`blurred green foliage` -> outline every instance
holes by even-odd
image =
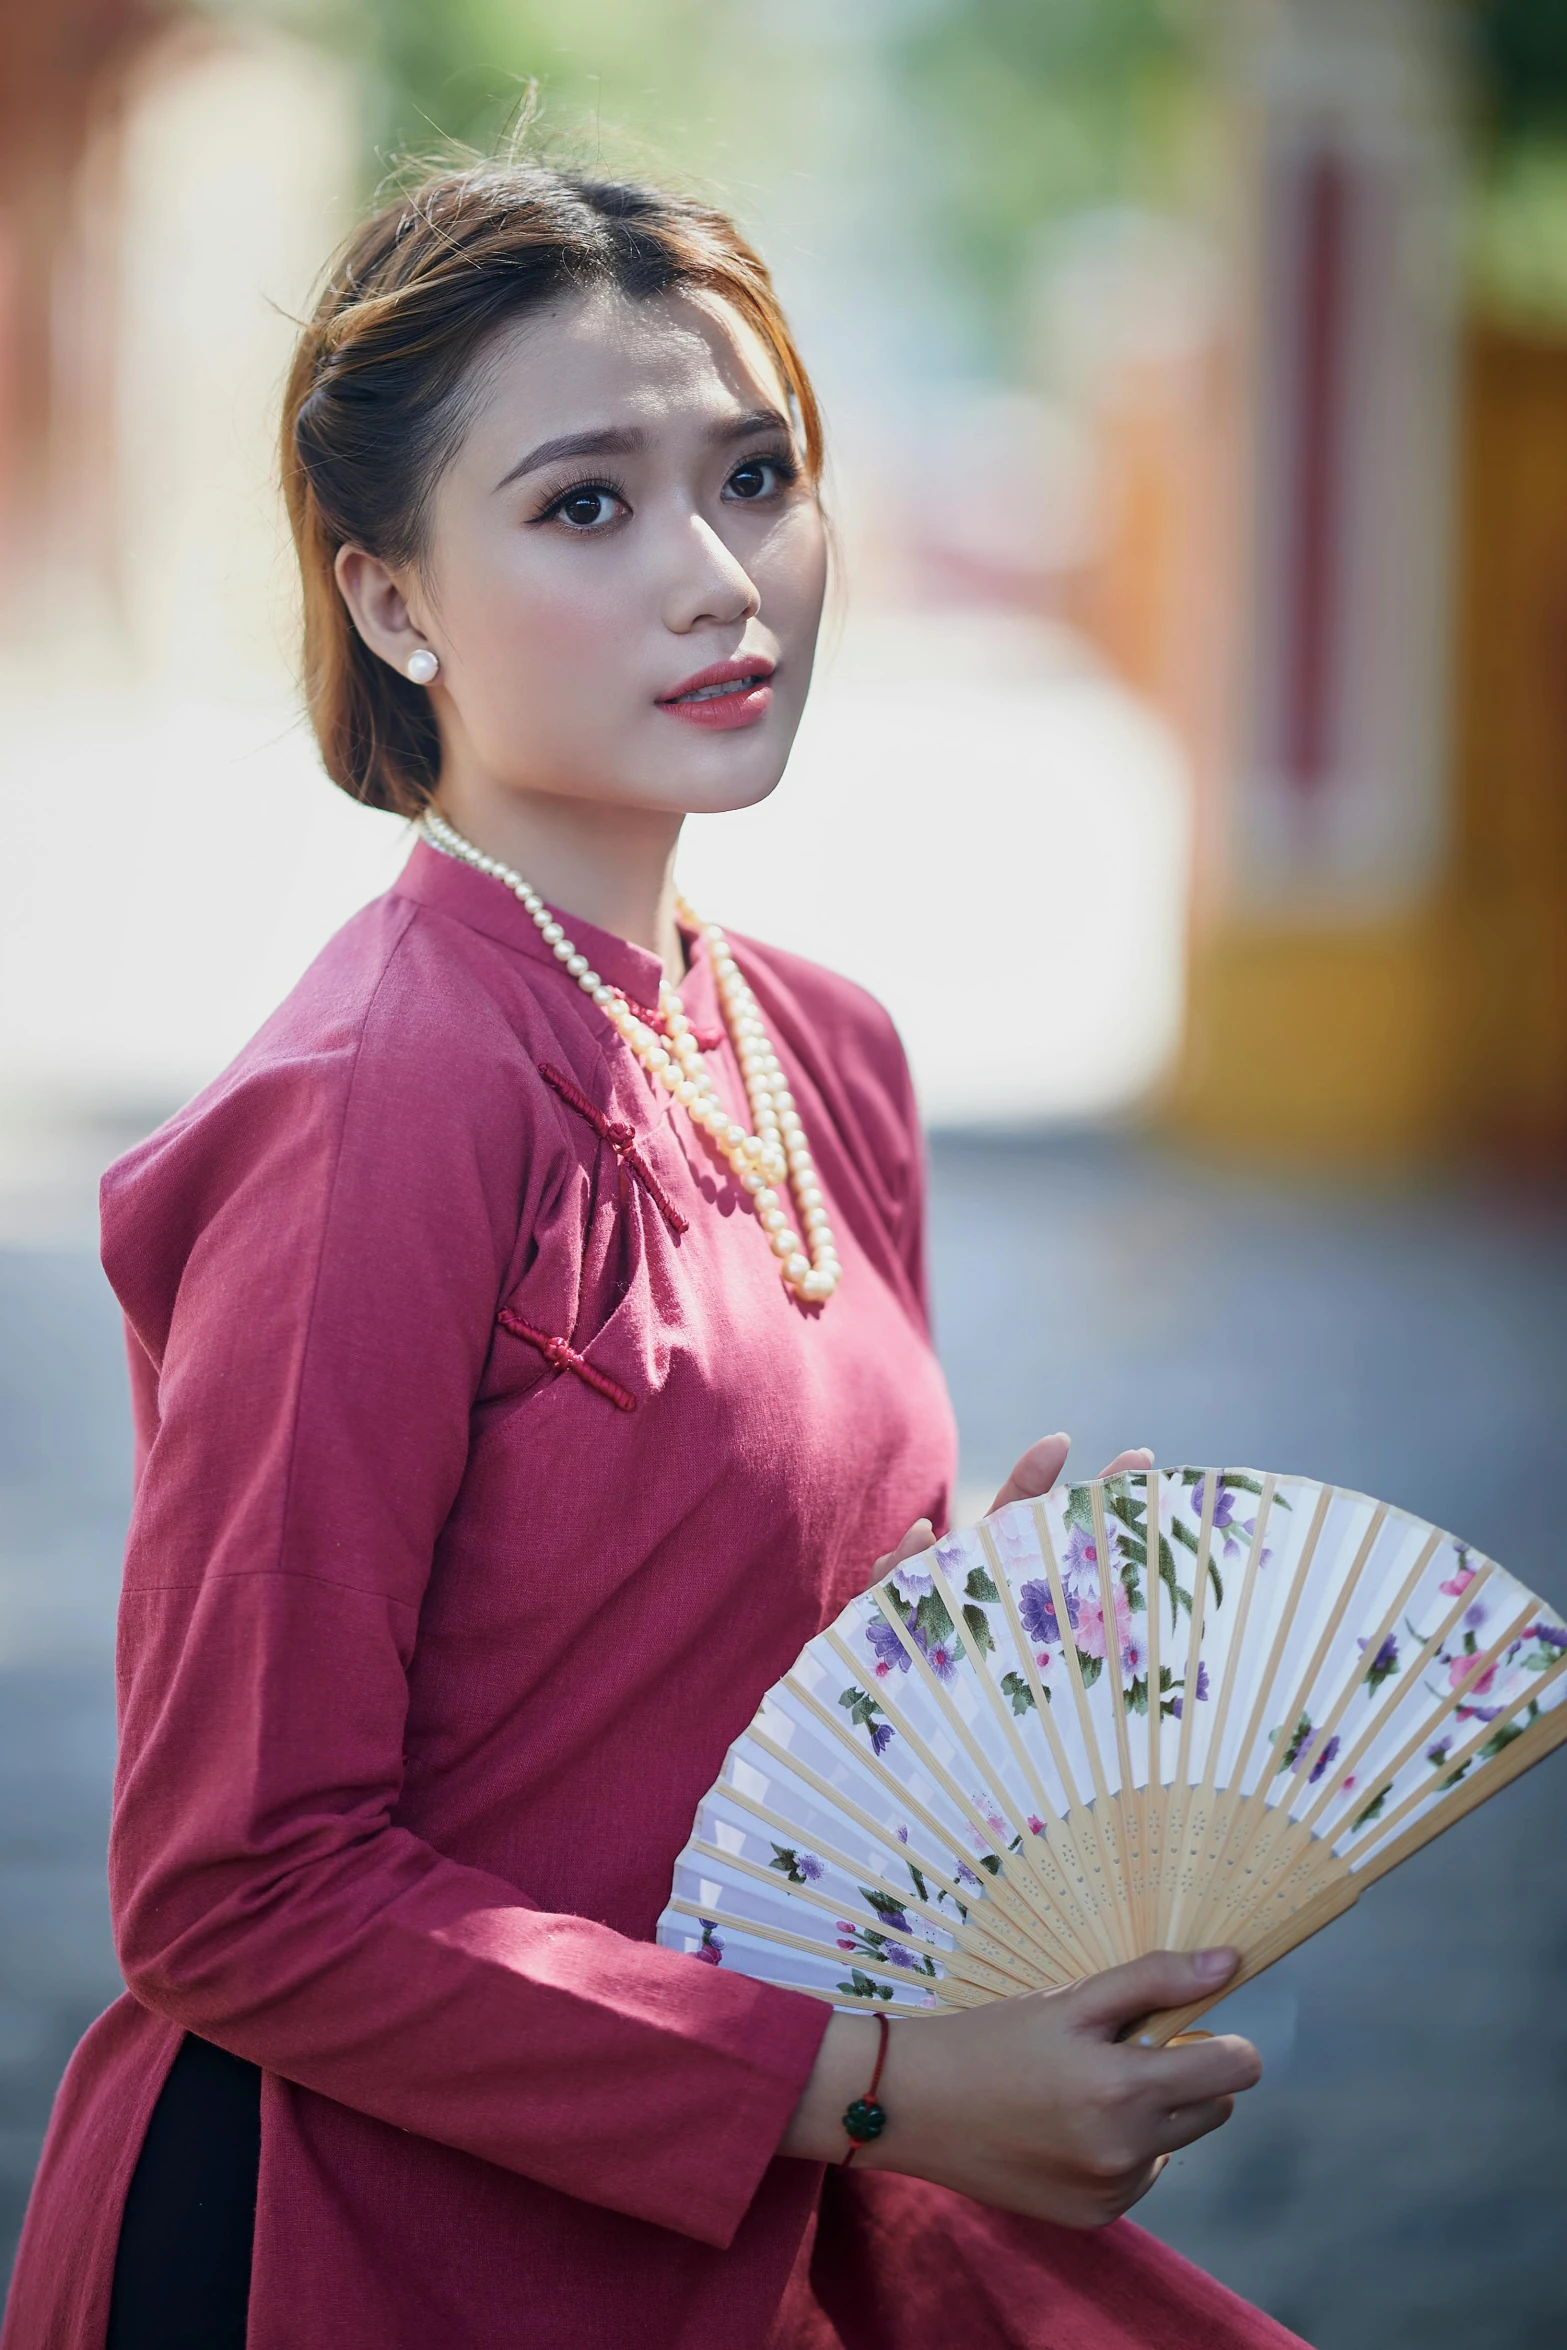
[[[1543,132],[1567,136],[1567,0],[1470,0],[1476,23],[1476,50],[1493,137],[1503,144],[1519,139],[1532,140]]]
[[[817,179],[839,194],[845,234],[874,235],[878,209],[892,246],[917,247],[927,268],[959,290],[979,334],[1002,357],[1031,248],[1044,225],[1068,212],[1116,201],[1182,206],[1202,194],[1216,153],[1214,35],[1253,0],[196,0],[211,11],[264,18],[353,53],[367,70],[366,183],[404,155],[432,152],[453,139],[486,147],[505,131],[532,77],[541,85],[541,138],[611,170],[647,167],[704,181],[744,217],[759,191]],[[1480,297],[1495,308],[1567,320],[1567,0],[1445,0],[1467,23],[1478,152],[1472,243]]]
[[[924,203],[933,231],[975,276],[992,309],[1004,316],[1042,225],[1066,213],[1114,201],[1180,202],[1200,164],[1209,85],[1205,70],[1209,10],[1173,0],[939,0],[937,5],[888,12],[885,51],[919,145]]]

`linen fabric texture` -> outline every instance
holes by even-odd
[[[120,1752],[110,1850],[111,1905],[128,1992],[88,2031],[63,2079],[24,2230],[0,2350],[102,2350],[121,2209],[148,2118],[187,2029],[263,2068],[260,2178],[249,2321],[250,2350],[681,2350],[890,2341],[880,2268],[898,2231],[938,2224],[948,2243],[901,2348],[945,2340],[1119,2350],[1114,2278],[1201,2308],[1205,2330],[1140,2338],[1260,2346],[1292,2339],[1125,2225],[1098,2242],[1036,2228],[885,2174],[835,2182],[819,2227],[820,2167],[774,2157],[829,2018],[822,2005],[653,1945],[652,1935],[697,1804],[759,1700],[918,1515],[945,1522],[955,1436],[924,1316],[921,1152],[909,1079],[891,1023],[859,989],[772,948],[734,941],[808,1128],[845,1275],[825,1310],[795,1302],[729,1170],[576,988],[509,893],[420,843],[396,887],[346,926],[230,1070],[104,1179],[104,1264],[126,1313],[138,1460],[119,1631]],[[682,995],[727,1102],[745,1102],[701,939]],[[594,967],[642,1006],[658,1001],[655,958],[570,918]],[[1017,2323],[963,2280],[1002,2259],[1038,2287]]]

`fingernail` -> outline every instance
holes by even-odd
[[[1237,1963],[1237,1955],[1233,1950],[1222,1948],[1203,1950],[1196,1954],[1193,1961],[1195,1970],[1204,1980],[1215,1981],[1225,1978],[1233,1972]]]

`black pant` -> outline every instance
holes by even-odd
[[[152,2116],[126,2201],[116,2259],[106,2350],[244,2350],[260,2151],[260,2073],[258,2068],[192,2035],[185,2037]]]

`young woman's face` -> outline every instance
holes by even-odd
[[[736,809],[766,797],[781,775],[806,698],[826,584],[823,518],[791,432],[783,389],[765,346],[722,304],[684,295],[635,301],[601,291],[573,298],[509,331],[486,359],[480,402],[458,452],[434,490],[425,560],[403,586],[410,620],[441,660],[433,693],[447,773],[454,764],[500,787],[685,813]]]

